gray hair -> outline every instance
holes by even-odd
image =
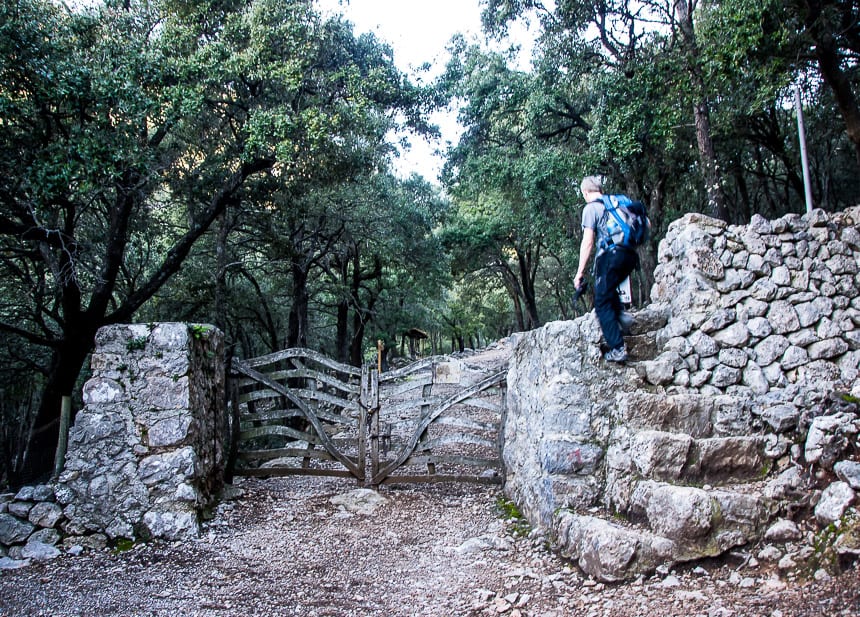
[[[580,187],[583,192],[598,192],[602,193],[603,189],[603,177],[598,175],[592,175],[584,178],[583,179]]]

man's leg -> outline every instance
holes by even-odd
[[[621,279],[617,279],[618,269],[614,265],[616,252],[605,252],[598,258],[595,267],[595,282],[594,297],[595,311],[603,333],[605,341],[610,351],[623,347],[623,339],[618,319],[621,308],[620,299],[617,292],[617,286]]]
[[[619,284],[630,275],[636,264],[636,253],[629,251],[617,250],[602,254],[596,265],[595,278],[595,308],[606,343],[609,348],[611,356],[606,358],[620,361],[627,356],[624,352],[623,334],[620,319],[623,308],[617,289]]]

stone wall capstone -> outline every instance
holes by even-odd
[[[831,215],[819,210],[803,216],[791,214],[771,222],[756,214],[748,226],[731,226],[703,215],[689,214],[671,224],[659,248],[651,304],[636,313],[630,336],[624,338],[633,361],[624,368],[602,362],[600,350],[601,332],[593,312],[574,321],[552,323],[521,336],[509,366],[504,458],[507,472],[506,492],[531,522],[550,532],[563,553],[575,560],[585,572],[607,582],[634,577],[660,566],[719,554],[762,537],[776,516],[788,518],[814,505],[817,525],[849,521],[857,527],[856,490],[847,478],[858,470],[860,334],[860,206]],[[839,550],[860,552],[860,546],[850,545],[843,533]]]
[[[65,516],[64,531],[73,537],[100,533],[111,539],[163,538],[172,540],[197,536],[202,512],[213,502],[222,486],[227,424],[224,397],[224,363],[223,334],[212,326],[175,323],[112,325],[99,330],[91,362],[92,376],[84,386],[84,407],[77,415],[70,433],[65,466],[54,491]]]

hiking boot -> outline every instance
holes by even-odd
[[[634,320],[633,315],[626,311],[622,311],[619,315],[618,319],[621,332],[623,336],[629,336]]]
[[[627,352],[623,346],[618,348],[610,350],[604,354],[604,359],[608,362],[619,363],[623,363],[627,361],[628,357]]]

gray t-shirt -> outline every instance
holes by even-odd
[[[593,229],[595,232],[595,245],[597,248],[596,256],[601,254],[605,249],[604,247],[608,245],[608,230],[606,222],[609,215],[602,201],[593,201],[588,203],[583,210],[582,219],[582,229]]]

